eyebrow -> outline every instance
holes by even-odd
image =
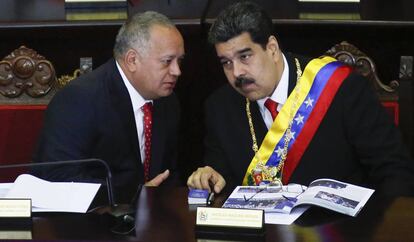
[[[160,59],[168,58],[175,59],[173,58],[181,59],[185,57],[185,54],[181,55],[169,55],[161,56]]]
[[[247,52],[251,51],[253,50],[249,47],[246,47],[246,48],[236,51],[236,55],[238,55],[243,54]],[[229,58],[222,56],[218,56],[218,57],[220,60],[227,59]]]
[[[236,52],[238,54],[242,54],[248,52],[252,50],[250,47],[249,47],[242,49]]]

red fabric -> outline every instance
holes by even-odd
[[[144,127],[145,145],[144,152],[145,150],[144,169],[144,177],[146,182],[149,181],[150,169],[151,150],[151,146],[152,126],[152,103],[148,102],[142,108],[144,115],[144,121],[143,123]]]
[[[26,163],[32,161],[32,155],[43,121],[44,110],[46,109],[46,105],[0,105],[0,165],[9,164]],[[0,169],[0,182],[8,182],[13,181],[18,174],[25,172],[26,169]]]
[[[398,127],[399,121],[399,103],[394,101],[389,101],[391,102],[382,102],[382,104],[385,108],[388,113],[393,117],[395,125],[397,125]]]
[[[273,120],[275,120],[275,119],[278,114],[277,108],[278,104],[274,101],[271,99],[269,98],[265,101],[264,105],[270,112]]]

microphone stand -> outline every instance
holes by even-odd
[[[51,166],[74,164],[87,163],[99,163],[105,167],[107,175],[106,179],[109,207],[99,207],[91,210],[88,212],[93,212],[100,215],[107,214],[115,218],[115,225],[110,229],[113,233],[121,235],[127,235],[133,232],[135,228],[135,217],[131,214],[134,212],[135,208],[134,204],[136,203],[139,197],[142,188],[142,184],[139,185],[130,204],[115,204],[113,195],[112,176],[109,166],[104,160],[93,158],[88,159],[73,160],[61,161],[46,162],[34,163],[24,163],[18,164],[0,165],[0,169],[15,168],[28,167]]]

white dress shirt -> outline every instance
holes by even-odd
[[[277,103],[278,103],[277,109],[278,113],[286,101],[288,96],[289,74],[289,67],[286,60],[286,59],[282,52],[283,61],[284,63],[284,67],[281,78],[276,88],[270,97],[266,97],[257,101],[259,108],[260,111],[267,128],[270,129],[271,125],[272,125],[273,121],[270,111],[264,106],[265,101],[269,98],[270,98]]]
[[[145,100],[132,85],[125,75],[123,71],[119,65],[116,61],[116,65],[120,73],[125,85],[127,88],[132,104],[135,119],[137,134],[138,136],[140,149],[141,159],[142,163],[145,159],[145,149],[144,151],[145,144],[145,140],[143,126],[143,120],[144,114],[141,108],[146,104],[144,103],[151,102],[152,104],[152,100]]]

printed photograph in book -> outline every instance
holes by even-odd
[[[356,216],[363,207],[375,190],[351,184],[330,179],[319,179],[314,181],[307,187],[303,185],[295,184],[290,184],[282,186],[238,186],[222,206],[226,208],[235,208],[258,209],[264,210],[267,213],[290,213],[295,208],[301,205],[314,205],[326,208],[334,211],[352,216]]]

